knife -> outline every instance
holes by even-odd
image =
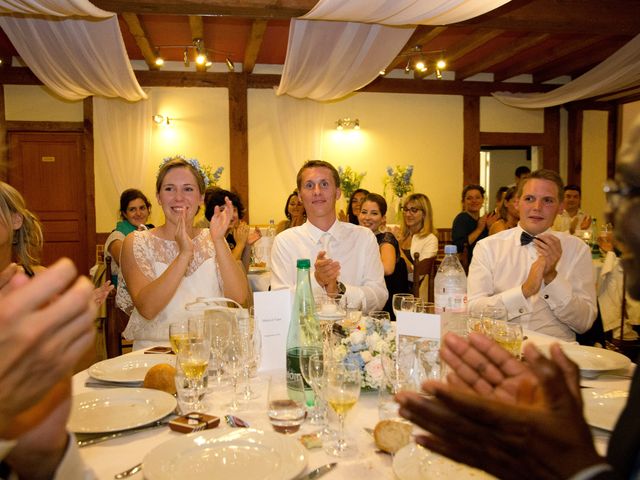
[[[298,480],[313,480],[318,478],[329,472],[338,465],[334,462],[329,464],[324,465],[313,470],[307,474],[303,476],[298,478]]]
[[[136,428],[116,432],[112,433],[89,438],[78,439],[77,442],[79,448],[100,443],[105,441],[130,435],[143,431],[162,427],[168,425],[170,419],[162,419],[151,424]]]

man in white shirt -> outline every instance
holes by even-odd
[[[518,226],[486,238],[477,244],[469,270],[468,285],[469,311],[480,310],[485,306],[498,304],[506,307],[508,320],[519,322],[526,328],[569,341],[575,341],[575,333],[583,333],[591,327],[596,316],[596,297],[592,262],[589,248],[578,238],[565,233],[549,231],[555,217],[561,206],[562,181],[558,174],[549,170],[537,170],[519,184],[518,209],[521,217]]]
[[[307,258],[314,262],[312,273],[312,287],[315,293],[341,293],[346,297],[348,306],[361,307],[364,312],[381,309],[389,296],[384,281],[384,272],[376,239],[370,229],[337,220],[335,203],[341,197],[339,173],[330,163],[318,160],[312,160],[305,163],[298,173],[297,182],[299,196],[305,207],[307,221],[301,226],[288,229],[276,236],[271,253],[272,271],[271,286],[273,290],[284,287],[295,288],[297,259]]]
[[[564,188],[563,209],[556,217],[553,225],[553,229],[559,231],[567,231],[573,235],[577,231],[589,229],[592,221],[591,217],[581,210],[581,190],[579,186],[575,185],[568,185]]]

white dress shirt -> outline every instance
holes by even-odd
[[[311,282],[314,293],[321,293],[325,290],[316,282],[314,274],[314,264],[318,254],[322,249],[327,252],[326,257],[340,262],[340,273],[338,278],[346,287],[345,294],[349,305],[361,305],[364,312],[383,309],[388,296],[384,278],[384,271],[377,242],[373,233],[366,228],[337,220],[326,233],[307,221],[301,226],[290,228],[277,235],[274,241],[271,254],[272,270],[271,286],[273,290],[285,287],[294,289],[296,285],[296,263],[298,259],[311,259]]]
[[[576,237],[563,232],[550,232],[561,241],[562,255],[556,267],[557,277],[548,285],[543,282],[539,292],[528,298],[524,297],[521,286],[528,276],[531,266],[539,256],[532,242],[525,246],[520,246],[520,237],[523,229],[519,226],[500,232],[478,242],[469,270],[468,283],[469,310],[479,309],[488,305],[503,304],[507,311],[508,319],[520,322],[525,328],[556,337],[566,341],[575,341],[575,332],[582,333],[590,328],[596,318],[596,298],[593,268],[590,251],[586,244]]]
[[[419,259],[421,260],[432,257],[437,255],[438,251],[438,238],[432,232],[431,234],[424,236],[413,235],[410,248],[412,259],[414,258],[415,253],[419,253]]]

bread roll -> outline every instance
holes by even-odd
[[[388,453],[395,453],[411,441],[412,425],[403,421],[386,419],[388,420],[379,421],[374,430],[374,438],[377,448]]]
[[[144,388],[157,389],[168,393],[172,395],[176,394],[175,378],[176,370],[174,367],[168,364],[159,364],[150,368],[147,372],[144,379],[143,386]]]

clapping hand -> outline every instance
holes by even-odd
[[[528,365],[518,362],[492,340],[473,333],[468,340],[447,334],[442,358],[454,369],[447,384],[436,381],[425,382],[422,388],[434,398],[426,398],[412,392],[402,392],[397,395],[401,415],[427,430],[430,434],[416,437],[417,443],[453,459],[487,471],[501,478],[513,479],[568,478],[582,469],[603,462],[594,449],[589,429],[583,418],[578,381],[578,368],[562,352],[557,344],[551,347],[551,360],[544,357],[530,343],[524,348]]]
[[[179,217],[176,229],[175,235],[175,239],[178,245],[179,251],[181,253],[192,255],[194,247],[193,245],[193,241],[189,235],[186,221],[187,215],[187,211],[188,210],[184,209]]]
[[[223,207],[217,206],[214,209],[214,213],[210,221],[210,233],[213,240],[224,238],[229,227],[231,221],[233,209],[233,205],[231,201],[228,197],[225,197],[225,204]]]
[[[557,274],[556,267],[562,255],[562,247],[559,239],[555,235],[548,233],[537,236],[534,240],[534,244],[539,256],[545,258],[544,272],[543,272],[545,284],[551,283]]]
[[[314,274],[315,278],[319,285],[323,287],[328,293],[335,293],[335,289],[337,288],[337,281],[340,271],[340,263],[331,259],[326,257],[326,251],[320,251],[314,264],[315,269]]]

